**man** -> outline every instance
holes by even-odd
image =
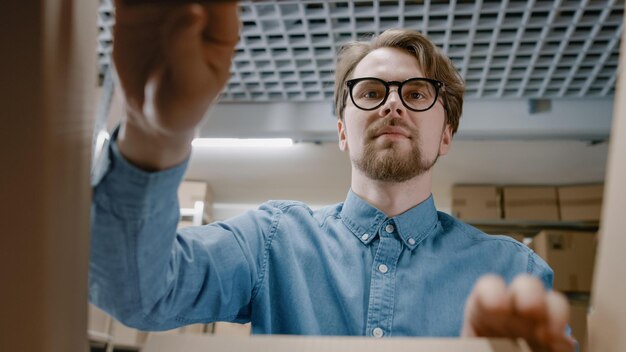
[[[568,310],[565,298],[544,288],[551,286],[552,272],[542,259],[514,240],[487,235],[435,209],[431,194],[431,170],[438,156],[447,154],[461,114],[463,84],[451,64],[427,39],[413,31],[387,31],[370,43],[355,43],[343,50],[337,64],[336,100],[340,149],[349,153],[352,164],[352,183],[346,201],[314,212],[302,203],[289,201],[269,202],[257,209],[227,221],[175,231],[178,218],[176,189],[184,173],[194,130],[226,82],[238,31],[236,4],[129,6],[117,1],[114,58],[126,100],[127,116],[106,154],[100,174],[95,180],[92,249],[90,268],[90,300],[128,325],[147,330],[168,329],[187,324],[216,321],[252,322],[254,333],[389,336],[455,336],[524,337],[535,351],[571,351],[574,343],[566,333]]]

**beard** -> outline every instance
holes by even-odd
[[[397,183],[404,182],[421,175],[430,170],[435,164],[438,158],[438,154],[433,160],[426,159],[420,147],[419,134],[405,124],[403,120],[392,118],[394,119],[382,119],[372,125],[366,133],[362,156],[352,158],[353,165],[371,179],[384,182],[393,182]],[[410,149],[407,153],[404,149],[396,140],[384,141],[382,145],[376,138],[378,130],[387,126],[396,126],[401,127],[410,132]]]

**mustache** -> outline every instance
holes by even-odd
[[[408,125],[403,119],[395,117],[390,118],[385,118],[376,120],[366,131],[366,137],[371,140],[376,138],[380,134],[383,129],[390,126],[403,128],[410,133],[411,138],[417,135],[415,130]]]

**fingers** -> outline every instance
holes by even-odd
[[[546,292],[541,281],[534,277],[527,275],[520,275],[514,279],[511,285],[511,292],[513,296],[514,308],[515,312],[520,315],[527,318],[532,319],[538,322],[547,319],[546,302]]]
[[[204,33],[205,40],[209,43],[219,45],[223,45],[229,48],[235,46],[239,39],[240,22],[238,16],[238,8],[236,2],[218,2],[205,5],[205,9],[209,16]]]
[[[541,281],[529,275],[518,276],[508,288],[502,279],[491,275],[483,277],[478,281],[468,299],[465,312],[465,319],[461,336],[468,337],[495,337],[522,338],[526,340],[533,351],[566,352],[573,352],[573,341],[565,332],[569,314],[569,306],[566,299],[559,293],[546,291]]]
[[[202,54],[202,32],[205,26],[207,16],[203,8],[200,5],[194,4],[177,8],[170,16],[162,29],[164,41],[164,46],[163,51],[167,58],[168,62],[183,66],[193,63],[193,61],[203,62]]]
[[[562,333],[566,328],[567,323],[569,320],[569,305],[566,298],[562,294],[557,292],[552,291],[547,294],[547,310],[549,329],[551,333],[556,334]]]
[[[502,329],[506,326],[501,323],[512,313],[512,307],[511,296],[508,291],[506,285],[502,279],[493,275],[482,276],[476,284],[467,302],[465,312],[465,323],[462,335],[467,337],[474,336],[483,336],[493,334],[502,336],[507,333]]]

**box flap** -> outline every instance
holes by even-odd
[[[499,339],[444,339],[422,338],[398,338],[376,339],[369,337],[307,337],[270,335],[246,337],[209,336],[159,335],[151,335],[141,352],[169,352],[176,351],[197,352],[244,351],[267,352],[311,352],[315,351],[332,352],[386,352],[390,351],[399,352],[531,352],[526,343],[521,340]]]

